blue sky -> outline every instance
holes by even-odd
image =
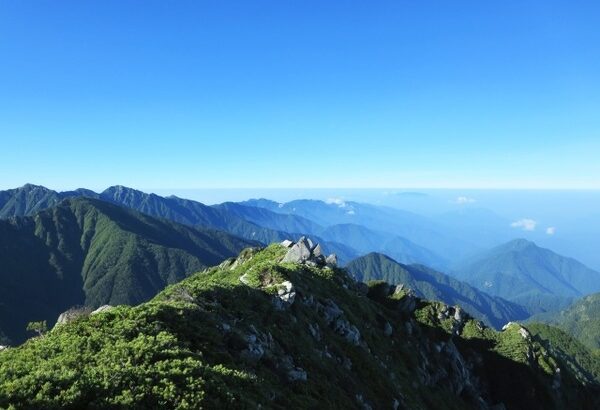
[[[59,189],[86,186],[97,190],[116,183],[141,188],[334,187],[600,188],[600,7],[592,2],[516,1],[495,2],[321,1],[13,1],[0,1],[0,189],[33,182]]]

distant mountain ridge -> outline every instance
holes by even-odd
[[[257,205],[263,204],[265,206],[253,206],[230,202],[213,206],[220,209],[224,209],[244,219],[265,227],[291,232],[302,232],[315,237],[338,244],[343,244],[353,249],[359,254],[364,254],[375,251],[384,253],[403,263],[420,263],[439,268],[447,265],[447,261],[430,250],[414,243],[408,239],[387,232],[377,231],[355,223],[340,223],[334,224],[330,221],[326,226],[319,225],[311,220],[298,215],[271,211],[266,208],[278,207],[277,203],[266,200],[247,203]]]
[[[571,300],[592,292],[600,290],[600,273],[589,268],[574,259],[565,257],[557,254],[548,249],[538,247],[535,243],[524,239],[516,239],[492,249],[456,266],[455,271],[457,277],[493,295],[499,296],[526,306],[532,311],[542,312],[552,310],[557,310],[567,305]]]
[[[481,249],[478,245],[449,234],[441,225],[423,216],[408,211],[392,208],[336,199],[325,201],[304,199],[281,203],[264,199],[252,199],[240,203],[245,205],[264,208],[273,212],[301,216],[311,220],[325,227],[343,224],[349,224],[360,225],[372,231],[385,233],[408,240],[412,243],[436,255],[438,260],[453,260],[469,253]]]
[[[280,228],[299,228],[311,223],[294,216],[286,217],[276,213],[264,214],[270,211],[262,210],[262,221],[271,219],[271,225],[279,229],[273,229],[259,225],[240,216],[238,212],[232,212],[229,206],[208,206],[199,202],[173,196],[167,197],[147,193],[119,185],[110,187],[99,194],[85,189],[63,192],[57,192],[41,186],[28,184],[19,188],[0,192],[0,218],[7,218],[13,216],[26,216],[55,205],[66,198],[85,196],[98,199],[129,208],[154,217],[164,218],[182,224],[220,230],[250,240],[255,240],[265,244],[290,239],[298,239],[304,232],[285,231]],[[355,250],[343,244],[322,240],[316,235],[311,235],[319,240],[327,252],[336,253],[341,261],[347,261],[359,255]]]
[[[14,217],[0,222],[0,331],[14,341],[23,340],[26,322],[42,319],[52,323],[61,312],[75,305],[99,306],[103,304],[136,304],[149,299],[169,284],[177,282],[191,273],[219,263],[224,259],[236,254],[243,248],[257,244],[223,232],[189,227],[153,217],[92,198],[63,199],[59,204],[28,217]]]
[[[399,263],[388,256],[377,253],[371,253],[352,261],[345,267],[357,280],[365,282],[376,280],[382,280],[392,284],[403,284],[415,291],[418,296],[430,300],[438,300],[451,305],[459,305],[473,316],[498,329],[510,321],[522,320],[528,317],[529,313],[521,306],[498,297],[491,296],[466,283],[421,265],[406,265]]]

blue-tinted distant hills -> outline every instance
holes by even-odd
[[[383,281],[393,284],[403,284],[414,291],[421,297],[431,300],[438,300],[453,306],[458,305],[475,317],[496,328],[500,328],[508,322],[525,319],[530,315],[526,309],[519,305],[498,297],[491,296],[480,290],[468,284],[437,271],[421,265],[408,265],[402,264],[383,254],[372,253],[358,258],[346,265],[346,269],[358,280],[365,282],[376,280]]]
[[[208,206],[196,201],[174,197],[164,197],[122,186],[112,186],[100,193],[84,189],[66,192],[59,192],[40,186],[28,184],[22,187],[10,190],[0,191],[0,218],[32,215],[36,212],[58,204],[64,199],[83,196],[98,199],[135,210],[151,216],[162,218],[190,226],[221,230],[248,240],[253,240],[266,244],[290,238],[294,240],[306,233],[302,231],[284,231],[259,225],[241,216],[239,212],[228,210],[227,206],[221,207]],[[266,211],[252,213],[261,215],[261,223],[269,220],[271,226],[284,227],[283,219],[287,221],[286,227],[300,229],[313,223],[309,221],[298,222],[300,218],[288,217]],[[328,243],[322,239],[322,244],[326,252],[336,253],[341,261],[347,261],[359,255],[353,248],[340,243]]]
[[[412,243],[428,250],[442,260],[454,260],[480,249],[477,245],[449,233],[447,229],[430,219],[415,213],[387,207],[361,203],[338,200],[325,201],[313,200],[298,200],[282,203],[260,199],[246,201],[242,203],[249,206],[262,207],[278,213],[297,215],[312,220],[325,227],[334,225],[345,224],[359,225],[377,232],[382,232],[407,239]]]
[[[600,273],[591,269],[574,259],[562,256],[548,249],[542,248],[530,241],[523,239],[516,239],[479,254],[457,265],[454,270],[457,277],[489,293],[526,306],[532,311],[542,312],[560,309],[576,298],[600,290]]]

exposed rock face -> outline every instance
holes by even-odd
[[[293,241],[289,240],[288,241],[287,239],[283,241],[282,240],[281,245],[287,248],[290,248],[294,243]]]
[[[114,307],[110,305],[105,305],[101,306],[92,312],[91,311],[91,315],[92,315],[107,311],[114,309]]]
[[[404,295],[399,301],[397,308],[401,312],[409,314],[415,311],[417,305],[418,299],[415,292],[411,289],[405,287],[403,283],[395,287],[393,291],[393,295],[398,295],[404,293]]]
[[[317,267],[328,266],[332,267],[337,266],[337,258],[335,254],[332,254],[326,257],[324,256],[320,244],[315,244],[309,239],[303,236],[295,243],[288,240],[283,241],[281,244],[289,249],[281,262],[288,262],[299,263]]]
[[[81,317],[92,315],[113,309],[113,306],[108,305],[104,305],[92,311],[90,307],[73,307],[66,311],[60,314],[58,318],[55,326],[62,325],[73,321]]]
[[[308,241],[305,237],[301,237],[299,241],[292,246],[291,247],[283,259],[283,262],[306,263],[310,259],[312,255],[310,245]]]
[[[330,254],[326,259],[325,261],[327,266],[334,267],[332,266],[337,266],[337,256],[334,254]]]
[[[68,323],[78,318],[89,315],[91,309],[86,307],[73,307],[60,314],[58,318],[55,326],[56,326]]]
[[[286,308],[290,306],[294,303],[296,295],[295,289],[293,285],[290,281],[285,281],[278,285],[278,289],[277,296],[275,300],[275,305],[281,310]]]

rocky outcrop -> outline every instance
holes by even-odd
[[[294,304],[294,300],[296,299],[296,291],[293,284],[288,280],[287,280],[279,284],[279,288],[277,292],[277,297],[286,305],[290,305]]]
[[[8,349],[8,346],[2,345],[0,345],[0,351],[2,351]]]
[[[110,305],[104,305],[91,312],[91,315],[93,315],[104,312],[114,309],[114,307]]]
[[[60,314],[58,318],[55,326],[62,325],[73,321],[79,318],[87,316],[91,313],[91,308],[86,307],[77,306],[79,307],[73,307],[64,312]]]
[[[290,281],[285,281],[278,285],[278,289],[276,297],[274,300],[274,303],[277,308],[281,310],[291,306],[294,303],[296,295],[295,287],[293,285]]]
[[[322,302],[317,301],[312,296],[308,296],[303,302],[317,311],[326,323],[329,328],[342,337],[349,343],[355,346],[361,345],[361,334],[358,328],[347,320],[342,309],[331,299],[327,299]],[[319,340],[321,337],[318,325],[311,325],[309,327],[309,331],[314,338]]]
[[[108,305],[104,305],[92,311],[92,308],[84,306],[73,307],[64,312],[60,314],[58,318],[55,326],[59,326],[73,321],[81,317],[85,317],[110,310],[115,307]]]
[[[289,240],[285,240],[280,244],[289,249],[288,251],[282,260],[282,262],[290,262],[304,264],[317,267],[328,266],[332,267],[337,266],[337,258],[335,254],[332,254],[326,257],[324,255],[320,244],[314,244],[310,239],[303,236],[295,244]]]
[[[502,331],[505,331],[514,327],[515,327],[523,339],[527,340],[531,340],[531,333],[526,328],[515,322],[510,322],[508,323],[502,327]]]

